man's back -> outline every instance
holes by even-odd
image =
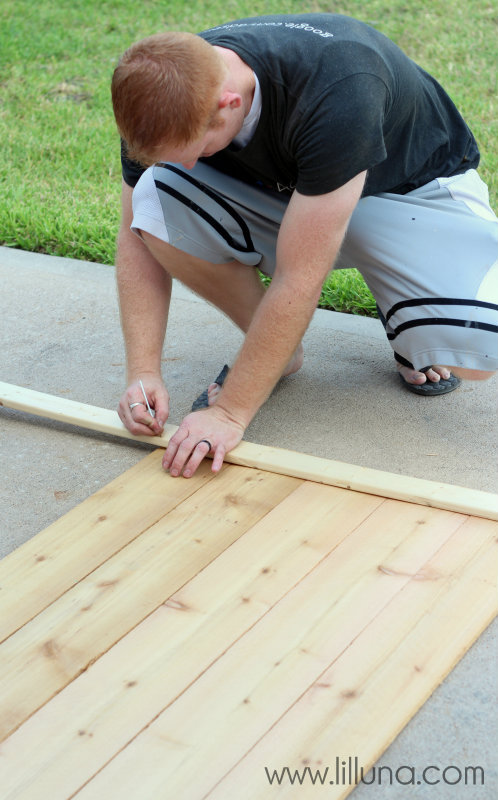
[[[345,16],[332,14],[304,14],[248,18],[225,24],[199,34],[212,44],[233,50],[255,71],[261,85],[262,109],[259,124],[250,142],[243,149],[229,148],[208,161],[212,165],[248,180],[257,180],[270,187],[291,191],[296,187],[302,194],[319,194],[334,190],[363,170],[369,171],[365,195],[388,191],[405,193],[436,177],[447,176],[478,165],[479,153],[473,136],[450,99],[436,81],[413,62],[392,42],[370,26]]]

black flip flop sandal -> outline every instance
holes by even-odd
[[[460,386],[462,380],[451,374],[447,380],[441,378],[436,383],[428,380],[423,384],[411,384],[406,381],[400,373],[398,373],[403,384],[406,389],[421,396],[430,397],[436,397],[453,391]],[[394,352],[394,357],[398,363],[411,369],[414,369],[414,365],[398,353]],[[387,324],[386,319],[377,304],[377,310],[379,318],[384,328],[387,329]],[[418,371],[425,372],[432,368],[432,364]]]
[[[209,407],[208,398],[208,388],[203,392],[202,392],[192,405],[192,412],[200,409]],[[229,371],[229,367],[225,364],[222,370],[218,376],[213,382],[217,384],[221,387],[223,384]]]
[[[406,389],[416,394],[427,397],[434,397],[452,392],[459,387],[462,380],[451,374],[448,380],[441,378],[439,381],[435,382],[427,380],[424,384],[411,384],[406,381],[400,373],[400,378]],[[424,372],[427,370],[418,370]]]
[[[422,384],[414,384],[408,383],[400,373],[398,373],[403,385],[410,391],[421,396],[430,397],[436,397],[453,391],[460,386],[462,380],[451,374],[448,379],[441,378],[436,382],[427,380]],[[396,353],[394,353],[395,359],[401,364],[409,368],[414,369],[413,365],[405,358]],[[433,366],[431,365],[417,371],[426,373]]]

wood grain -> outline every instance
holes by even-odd
[[[202,800],[296,798],[295,785],[270,786],[264,769],[335,768],[330,755],[356,755],[365,773],[496,614],[496,521],[229,464],[214,479],[206,463],[194,480],[172,479],[162,471],[158,450],[0,563],[0,613],[5,638],[0,647],[0,721],[4,737],[0,750],[1,800],[70,800],[137,800]],[[298,798],[346,797],[353,785],[318,784],[300,784]]]

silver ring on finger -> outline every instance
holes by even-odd
[[[129,408],[131,412],[133,409],[134,408],[138,406],[144,406],[145,408],[145,404],[142,402],[133,402],[135,403],[129,404]]]

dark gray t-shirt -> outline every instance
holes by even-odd
[[[239,178],[282,191],[297,190],[303,194],[315,195],[333,191],[364,170],[368,170],[364,195],[386,192],[405,193],[437,177],[449,176],[478,165],[479,153],[474,137],[450,98],[436,81],[412,61],[390,40],[370,26],[345,16],[333,14],[299,14],[241,19],[200,33],[210,43],[233,50],[256,72],[261,86],[262,110],[258,125],[249,143],[241,149],[231,146],[204,161]],[[124,157],[123,174],[126,181],[134,186],[141,170]]]

